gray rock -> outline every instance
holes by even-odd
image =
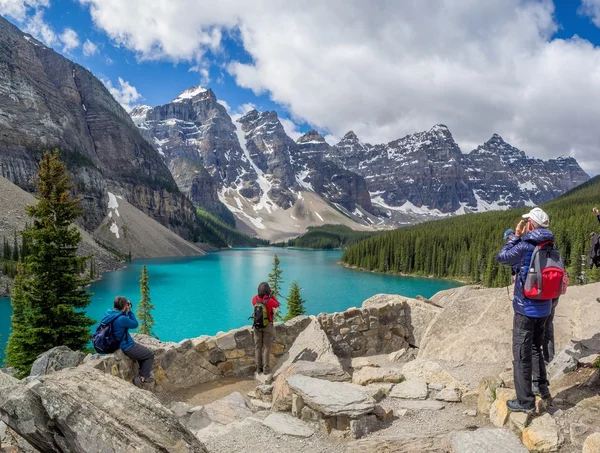
[[[192,408],[189,414],[189,417],[185,425],[191,432],[196,432],[210,425],[212,422],[203,406],[197,406]]]
[[[393,352],[388,355],[388,360],[391,362],[395,362],[393,363],[400,361],[407,353],[407,348],[403,348],[398,351]]]
[[[446,440],[447,453],[528,453],[528,451],[513,433],[503,429],[481,428],[474,431],[459,431],[451,433]]]
[[[547,373],[550,380],[557,380],[565,374],[575,370],[577,367],[579,359],[581,356],[581,352],[573,347],[567,347],[557,354],[552,361],[547,367]]]
[[[445,404],[441,402],[437,401],[423,400],[400,400],[395,404],[401,409],[407,409],[413,411],[436,410],[441,410],[445,408]]]
[[[260,411],[271,410],[272,406],[272,403],[261,401],[263,400],[255,399],[251,399],[249,403],[255,410]]]
[[[300,333],[291,347],[279,360],[273,371],[273,377],[276,378],[292,364],[299,361],[310,362],[320,362],[329,364],[337,368],[337,373],[341,375],[345,374],[342,366],[338,358],[333,351],[333,347],[326,334],[315,317],[312,317],[311,321],[307,327]]]
[[[211,421],[223,425],[227,425],[244,419],[252,415],[252,411],[248,407],[242,395],[238,392],[235,392],[227,396],[204,406],[204,410]]]
[[[314,434],[314,429],[304,422],[290,415],[282,413],[273,413],[264,419],[263,424],[268,427],[281,434],[297,437],[307,438]]]
[[[415,378],[403,382],[394,386],[394,387],[390,393],[390,397],[397,398],[419,400],[423,400],[427,398],[428,392],[428,388],[426,383],[424,379],[419,378]]]
[[[328,417],[339,416],[347,416],[353,418],[357,418],[373,411],[376,403],[374,399],[370,397],[364,392],[349,387],[342,383],[331,382],[298,375],[294,375],[287,378],[290,389],[295,393],[301,396],[306,405]]]
[[[235,349],[237,347],[237,343],[235,338],[235,334],[236,333],[232,332],[216,338],[216,343],[217,347],[223,351]]]
[[[557,424],[550,414],[546,413],[541,416],[534,419],[528,427],[523,430],[522,437],[522,442],[529,451],[536,451],[542,453],[559,451],[561,440],[559,433]]]
[[[438,391],[438,392],[444,389],[444,385],[440,383],[429,383],[427,386],[429,391]]]
[[[185,416],[189,414],[192,408],[189,404],[182,402],[173,402],[170,406],[170,408],[177,417],[180,418]]]
[[[382,382],[393,383],[399,383],[403,381],[404,377],[400,369],[394,368],[384,368],[364,367],[357,371],[355,371],[352,377],[352,382],[356,384],[363,385]]]
[[[450,402],[461,402],[462,398],[462,391],[458,389],[454,388],[445,388],[437,393],[435,397],[436,400]]]
[[[53,373],[62,369],[76,367],[82,363],[85,357],[84,353],[80,351],[73,351],[66,346],[58,346],[47,351],[39,356],[32,365],[30,376],[39,376]]]
[[[570,439],[573,446],[578,448],[582,448],[584,444],[585,440],[590,434],[594,432],[593,428],[585,424],[579,423],[571,423],[569,429]]]
[[[108,451],[122,453],[133,451],[146,452],[160,452],[173,450],[177,445],[178,451],[189,453],[206,453],[204,447],[178,420],[172,412],[160,403],[154,395],[128,384],[117,378],[88,367],[77,367],[64,370],[32,380],[27,386],[19,382],[7,382],[0,373],[0,415],[15,431],[32,445],[44,452],[60,452],[85,453],[93,451]]]
[[[380,429],[381,424],[378,419],[376,415],[367,415],[350,421],[350,430],[354,438],[357,439],[361,438],[368,434]]]
[[[478,414],[478,410],[476,409],[472,409],[474,410],[468,410],[463,412],[464,415],[471,417],[476,417]]]

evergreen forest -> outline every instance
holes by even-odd
[[[425,223],[384,233],[361,242],[347,249],[341,259],[344,264],[366,270],[387,273],[395,273],[456,279],[469,283],[476,283],[492,287],[502,287],[511,283],[511,270],[498,264],[494,259],[504,244],[503,234],[506,229],[515,228],[524,213],[528,212],[530,207],[506,211],[497,211],[478,214],[469,214]],[[600,175],[596,177],[541,207],[550,215],[550,230],[554,232],[557,246],[563,257],[571,278],[571,285],[590,283],[600,281],[600,269],[590,270],[587,265],[587,257],[590,246],[590,232],[600,231],[600,224],[592,212],[593,206],[600,206]]]
[[[344,225],[323,225],[315,227],[308,227],[306,233],[296,238],[283,243],[274,244],[274,246],[286,247],[292,247],[324,250],[345,248],[357,243],[374,235],[374,232],[362,231],[356,231]]]

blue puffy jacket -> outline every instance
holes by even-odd
[[[113,324],[113,334],[117,340],[123,337],[120,344],[120,350],[126,351],[134,346],[134,341],[128,331],[130,329],[134,329],[138,327],[138,322],[134,313],[131,311],[124,315],[121,311],[112,309],[106,312],[106,313],[101,321],[103,323],[108,323],[117,318]],[[123,335],[126,330],[124,337]]]
[[[542,318],[550,315],[552,306],[552,300],[545,301],[528,299],[524,296],[523,287],[530,265],[532,255],[535,248],[538,244],[549,241],[554,241],[554,236],[552,232],[544,228],[538,228],[521,238],[514,236],[508,240],[503,248],[496,258],[499,263],[504,265],[519,268],[516,275],[513,307],[515,312],[533,318]]]

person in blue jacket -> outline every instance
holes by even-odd
[[[138,327],[138,322],[133,311],[131,302],[123,296],[117,296],[114,300],[114,308],[106,312],[101,322],[106,323],[113,322],[113,333],[116,339],[120,339],[120,348],[126,356],[139,363],[139,375],[133,379],[133,383],[137,386],[141,388],[144,383],[148,383],[152,381],[151,371],[154,358],[154,353],[148,348],[140,344],[135,342],[129,333],[129,329],[134,329]]]
[[[536,386],[542,398],[550,398],[546,369],[542,348],[546,322],[551,313],[552,307],[552,300],[532,300],[525,297],[523,288],[531,260],[532,254],[536,246],[543,242],[554,241],[554,235],[549,229],[549,217],[541,208],[534,208],[527,214],[523,216],[527,221],[522,220],[516,227],[514,236],[509,238],[497,257],[497,261],[501,264],[512,267],[516,266],[518,270],[516,277],[513,304],[514,313],[513,324],[513,361],[514,381],[517,398],[507,402],[507,407],[512,411],[530,413],[535,410],[535,396],[532,385]]]

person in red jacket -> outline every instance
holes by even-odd
[[[255,354],[257,373],[262,374],[269,374],[270,370],[270,352],[271,346],[275,338],[274,316],[280,304],[272,294],[272,290],[267,282],[261,282],[258,288],[258,294],[252,300],[252,305],[256,306],[257,303],[261,303],[266,306],[268,323],[263,327],[258,327],[254,326]]]

